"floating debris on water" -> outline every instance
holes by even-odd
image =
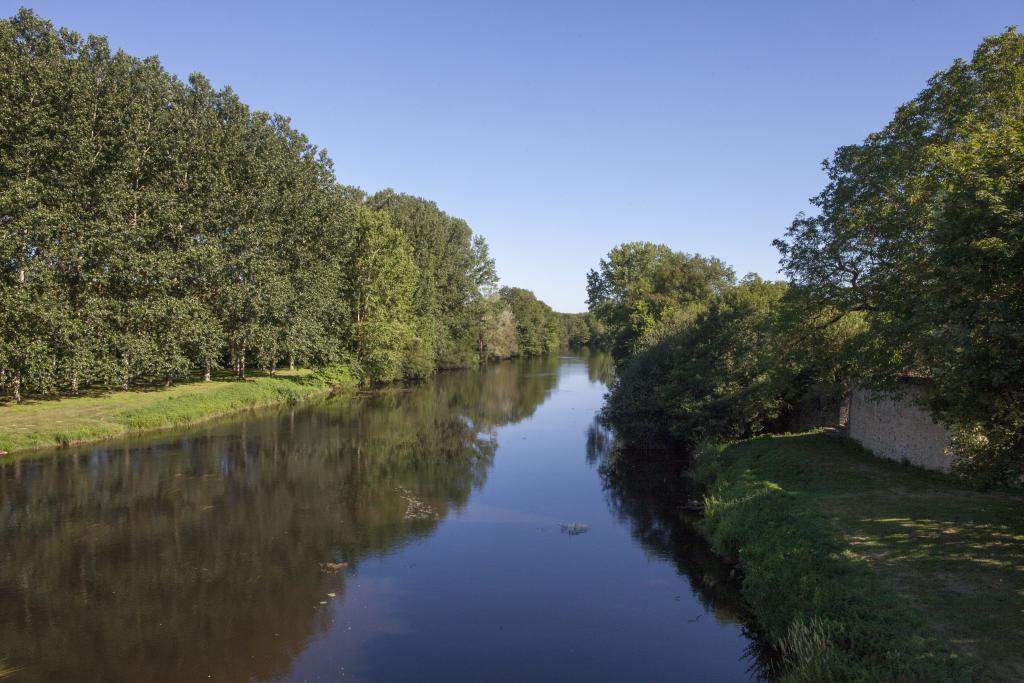
[[[573,522],[569,523],[564,523],[560,524],[561,532],[572,535],[578,535],[587,532],[589,529],[588,525],[577,522]]]
[[[402,487],[397,487],[396,490],[400,492],[402,496],[407,502],[407,508],[404,519],[437,519],[438,515],[430,505],[414,496],[409,490]]]
[[[348,562],[324,562],[320,564],[320,568],[322,572],[329,573],[335,573],[343,569],[348,567]]]
[[[330,592],[326,595],[331,598],[332,598],[336,597],[336,593],[334,592]]]

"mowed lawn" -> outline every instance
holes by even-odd
[[[899,596],[940,638],[962,653],[978,657],[996,676],[1009,680],[1024,680],[1024,494],[1002,491],[979,492],[965,487],[951,477],[877,459],[852,442],[818,433],[755,440],[735,447],[765,451],[756,458],[756,474],[806,499],[831,520],[857,554],[866,559],[883,585]]]
[[[0,451],[14,452],[26,449],[57,446],[83,441],[95,440],[143,430],[189,425],[202,420],[248,408],[303,399],[324,390],[324,386],[310,380],[308,371],[285,371],[274,377],[260,376],[244,380],[229,379],[181,384],[172,387],[110,392],[78,397],[28,401],[18,405],[10,404],[0,406]]]

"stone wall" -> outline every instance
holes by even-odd
[[[898,394],[880,394],[861,388],[855,388],[851,393],[847,434],[877,456],[900,462],[906,462],[927,469],[946,472],[950,469],[951,459],[949,453],[950,435],[945,426],[933,420],[929,412],[914,402],[923,389],[918,385],[907,383]]]

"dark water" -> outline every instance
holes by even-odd
[[[642,471],[614,464],[606,433],[594,425],[609,364],[607,356],[593,355],[498,364],[479,372],[448,373],[417,387],[260,413],[191,431],[80,449],[72,455],[7,463],[0,472],[0,660],[20,669],[12,681],[520,680],[750,680],[759,674],[756,646],[746,632],[733,582],[692,532],[680,509],[678,479],[670,466],[654,465]],[[586,533],[564,534],[560,523],[586,523]],[[348,562],[337,574],[322,571],[323,562]]]

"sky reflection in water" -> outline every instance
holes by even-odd
[[[749,680],[758,674],[757,647],[746,633],[735,587],[679,513],[678,466],[656,464],[642,473],[615,463],[605,434],[594,422],[611,366],[607,356],[593,354],[498,364],[477,372],[445,373],[418,387],[390,389],[352,401],[330,400],[299,408],[266,411],[192,430],[79,449],[73,454],[7,463],[0,470],[0,659],[23,668],[13,681],[352,680]],[[587,524],[586,534],[562,534],[560,523]],[[348,562],[338,573],[323,572],[323,562]]]

